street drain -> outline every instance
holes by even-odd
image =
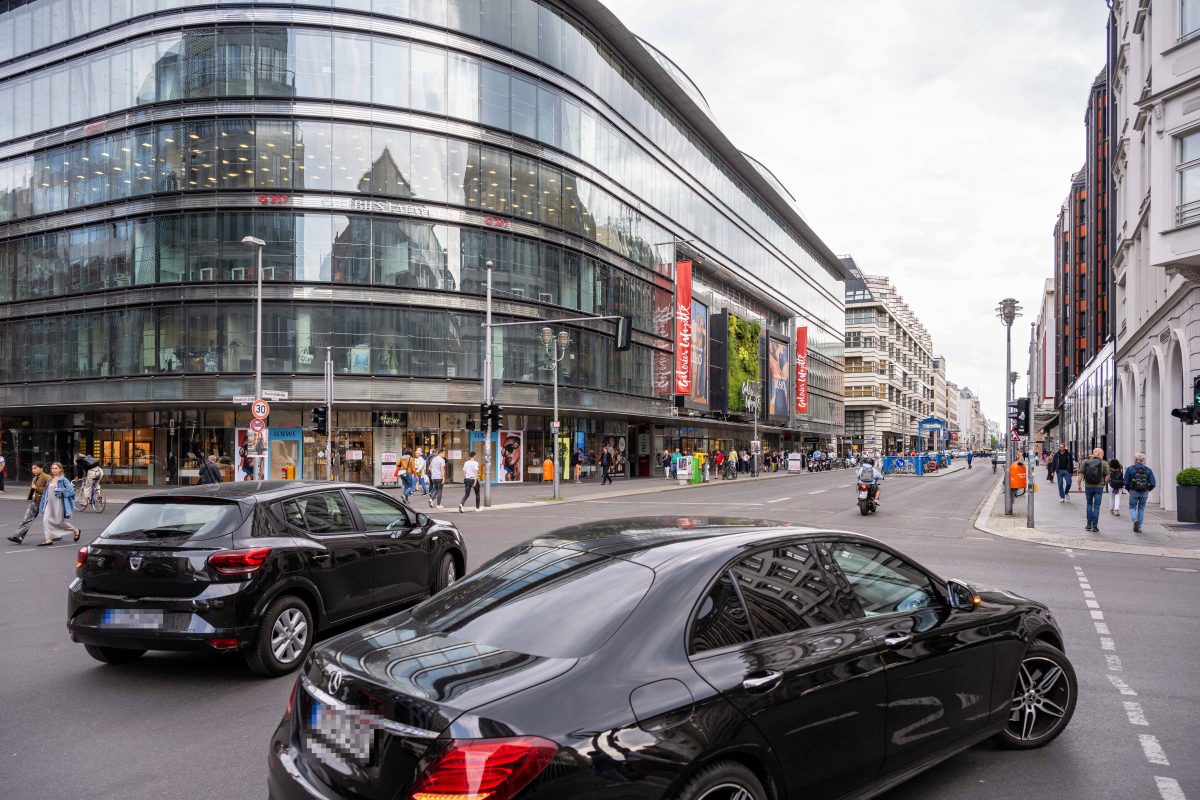
[[[1181,567],[1164,567],[1163,569],[1167,571],[1187,573],[1200,573],[1200,569]]]

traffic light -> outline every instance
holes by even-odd
[[[496,404],[491,404],[489,411],[489,418],[490,426],[492,431],[499,431],[501,424],[502,407]]]
[[[1016,401],[1017,407],[1017,414],[1015,422],[1016,431],[1019,436],[1025,436],[1029,435],[1030,427],[1030,398],[1020,398]]]
[[[1194,377],[1193,386],[1193,405],[1200,408],[1200,376]]]
[[[1200,423],[1200,405],[1192,405],[1187,407],[1172,409],[1171,415],[1181,420],[1186,425],[1190,425]]]
[[[631,349],[632,316],[622,316],[617,320],[616,331],[616,345],[615,349],[618,351],[627,351]]]
[[[313,407],[311,414],[311,429],[315,432],[325,432],[327,428],[327,408],[324,406]]]

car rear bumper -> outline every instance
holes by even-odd
[[[253,640],[257,625],[239,625],[235,603],[232,597],[202,599],[145,598],[133,599],[89,593],[82,589],[81,580],[75,579],[69,587],[67,628],[72,641],[83,644],[149,650],[234,650],[242,648]],[[112,623],[105,617],[108,610],[124,610],[142,612],[161,612],[161,618],[149,621]]]
[[[341,800],[341,796],[333,793],[310,780],[302,773],[293,750],[273,745],[268,757],[268,795],[270,800]]]

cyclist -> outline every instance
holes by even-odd
[[[75,458],[76,476],[84,478],[79,505],[80,510],[87,508],[92,496],[93,487],[97,485],[103,477],[103,472],[97,459],[90,455],[80,451]]]

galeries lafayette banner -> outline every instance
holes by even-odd
[[[688,260],[676,262],[675,311],[675,393],[681,395],[690,395],[692,390],[691,372],[692,354],[692,262]]]
[[[797,327],[795,340],[796,352],[795,362],[796,366],[796,413],[801,414],[808,413],[809,409],[808,380],[808,365],[807,326]]]

